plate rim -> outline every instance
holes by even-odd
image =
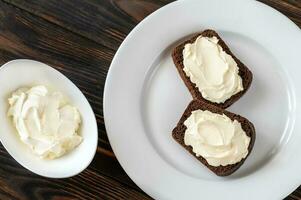
[[[108,120],[109,106],[110,104],[108,98],[110,92],[109,90],[112,79],[113,70],[116,63],[117,58],[121,54],[123,50],[136,32],[138,32],[140,27],[144,26],[147,22],[151,21],[153,17],[161,13],[165,12],[165,10],[169,9],[173,6],[184,3],[190,2],[194,2],[196,0],[185,1],[181,0],[174,2],[170,3],[162,7],[151,14],[144,19],[132,30],[124,40],[118,49],[113,59],[108,72],[105,84],[104,91],[103,108],[105,125],[109,141],[116,156],[118,160],[122,167],[132,180],[142,189],[151,196],[155,198],[160,198],[154,189],[146,188],[149,187],[145,184],[140,182],[141,180],[134,177],[133,173],[130,173],[124,161],[126,159],[121,159],[116,146],[114,140],[111,135],[110,130],[112,123]],[[260,7],[264,7],[264,9],[271,11],[275,14],[286,20],[286,22],[289,26],[293,27],[300,32],[299,27],[291,21],[291,20],[281,13],[273,8],[261,2],[249,0],[245,0],[244,2],[251,2],[255,4]],[[294,189],[298,187],[300,183],[300,177],[293,182],[295,183],[290,185],[289,189],[286,190],[290,192],[283,192],[281,197],[285,197],[284,195],[288,194]],[[237,2],[239,1],[233,0],[231,2]],[[202,0],[205,1],[207,0]]]

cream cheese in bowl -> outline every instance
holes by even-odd
[[[11,117],[14,125],[22,142],[29,146],[33,153],[43,158],[52,159],[62,156],[76,147],[82,142],[82,137],[77,133],[81,122],[81,118],[77,108],[69,104],[65,96],[61,93],[56,91],[52,92],[48,90],[48,88],[42,85],[38,85],[31,88],[21,88],[14,92],[8,100],[9,105],[8,116]]]

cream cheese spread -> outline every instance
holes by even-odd
[[[250,139],[242,128],[240,123],[236,120],[232,121],[230,118],[225,115],[216,114],[209,111],[196,110],[185,120],[184,124],[187,128],[185,132],[184,138],[184,142],[186,146],[191,146],[193,151],[197,156],[201,156],[212,166],[225,166],[230,164],[234,164],[239,162],[248,155],[248,150]]]
[[[70,151],[79,145],[83,139],[78,133],[79,127],[81,122],[81,118],[78,109],[68,104],[64,96],[59,92],[50,92],[44,85],[40,85],[30,88],[21,88],[14,92],[8,100],[9,105],[8,116],[11,117],[14,125],[22,142],[29,146],[34,153],[35,154],[43,158],[52,159],[59,157]]]
[[[237,64],[231,55],[227,54],[218,43],[218,39],[215,37],[211,37],[211,38],[199,36],[194,43],[190,43],[185,45],[183,52],[183,61],[184,67],[183,69],[186,75],[190,78],[191,82],[195,84],[201,93],[204,98],[212,102],[219,103],[223,103],[232,96],[237,93],[243,90],[242,80],[238,73],[239,71]]]

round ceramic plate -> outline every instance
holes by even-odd
[[[301,48],[301,33],[298,27],[286,17],[275,10],[259,2],[246,0],[230,0],[226,1],[214,0],[182,0],[170,4],[153,13],[139,24],[128,36],[121,45],[112,62],[107,79],[104,94],[104,114],[108,136],[114,152],[122,166],[135,183],[151,196],[156,199],[282,199],[300,185],[301,179],[300,171],[301,165],[300,155],[301,151],[301,129],[300,118],[301,108],[298,103],[301,102],[300,56]],[[178,43],[193,34],[209,28],[216,30],[228,45],[235,55],[246,64],[253,73],[254,78],[250,89],[244,96],[228,109],[249,119],[255,125],[257,136],[254,149],[242,167],[232,175],[227,177],[217,177],[174,141],[171,135],[172,130],[176,125],[186,107],[192,98],[176,70],[171,57],[171,51]]]

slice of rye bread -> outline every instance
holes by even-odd
[[[256,138],[254,125],[249,121],[245,118],[241,116],[227,111],[212,105],[203,102],[198,100],[192,100],[192,102],[188,105],[176,127],[173,129],[172,134],[173,138],[182,146],[188,151],[197,159],[218,176],[227,176],[231,174],[237,170],[244,162],[249,155],[254,145],[255,139]],[[248,155],[238,163],[225,166],[220,165],[216,167],[209,165],[205,158],[201,156],[197,157],[195,153],[192,151],[192,147],[185,145],[184,140],[184,135],[187,128],[184,124],[185,120],[190,116],[192,111],[199,110],[207,110],[213,112],[213,113],[224,114],[232,120],[236,120],[241,123],[242,128],[251,139],[249,144],[248,151]]]
[[[178,71],[186,86],[194,99],[198,99],[205,102],[225,109],[231,105],[241,97],[249,88],[251,84],[253,76],[251,72],[240,60],[236,58],[225,43],[220,37],[214,30],[206,30],[202,32],[198,34],[197,34],[190,39],[183,42],[176,47],[174,49],[172,53],[172,57]],[[239,69],[239,74],[242,79],[243,88],[245,88],[243,90],[239,92],[232,96],[223,103],[215,103],[205,99],[202,95],[198,88],[197,89],[196,84],[192,83],[190,79],[185,73],[183,69],[184,68],[183,59],[183,51],[186,43],[193,43],[197,38],[197,37],[201,35],[205,37],[212,37],[214,36],[218,38],[218,43],[223,49],[227,54],[231,55],[237,64]]]

